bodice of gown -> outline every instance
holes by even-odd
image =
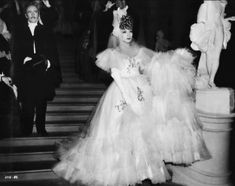
[[[137,50],[139,50],[135,56],[131,57],[125,54],[121,53],[116,49],[107,49],[99,54],[97,56],[96,65],[100,68],[108,72],[111,72],[112,68],[118,70],[120,75],[123,77],[132,77],[140,75],[143,68],[149,63],[154,52],[144,47],[141,47]]]
[[[121,65],[117,68],[119,71],[121,76],[124,77],[132,77],[140,75],[141,62],[141,58],[137,56],[133,57],[131,57],[123,55],[124,56],[120,56],[120,63]]]

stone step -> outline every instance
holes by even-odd
[[[62,67],[66,66],[65,67],[69,66],[67,67],[74,67],[75,65],[74,60],[71,58],[67,58],[65,59],[64,57],[62,63],[60,63],[60,66]]]
[[[75,67],[73,66],[61,66],[61,70],[62,72],[67,70],[71,70],[75,71]]]
[[[62,58],[60,65],[62,66],[63,65],[67,65],[72,64],[70,65],[74,64],[74,57],[72,56],[60,56],[62,57],[61,60]]]
[[[61,72],[64,73],[75,73],[75,69],[70,68],[72,69],[68,68],[66,69],[61,69]]]
[[[75,122],[80,123],[78,122],[83,122],[87,121],[88,117],[89,119],[90,114],[88,113],[78,113],[80,114],[74,113],[59,113],[61,114],[55,113],[47,113],[46,116],[46,123],[55,123],[59,121],[60,123],[63,122],[68,123]]]
[[[62,59],[60,63],[61,66],[66,65],[74,65],[74,57],[72,56],[61,56],[62,58],[60,59]]]
[[[74,59],[70,57],[66,58],[61,59],[61,63],[60,64],[61,68],[65,66],[73,66],[74,68],[75,64]]]
[[[63,65],[70,64],[74,64],[75,59],[74,61],[75,57],[72,55],[66,55],[62,54],[64,55],[60,55],[60,65],[62,66]]]
[[[73,106],[80,107],[87,106],[89,107],[96,106],[97,103],[95,102],[76,102],[72,103],[68,102],[57,102],[51,101],[47,103],[48,107],[53,106],[59,106],[57,107],[64,106]]]
[[[48,133],[48,135],[52,137],[63,136],[70,136],[74,134],[79,134],[86,125],[86,121],[82,121],[70,120],[72,121],[67,121],[65,124],[65,121],[62,121],[54,123],[53,122],[49,123],[47,121],[46,125],[46,129]],[[40,136],[37,132],[35,125],[33,127],[32,137],[36,137]]]
[[[74,74],[70,73],[70,75],[62,75],[63,81],[73,79],[79,79],[80,80],[77,74],[73,73]]]
[[[62,77],[64,78],[69,77],[74,77],[78,78],[78,75],[75,73],[62,73]]]
[[[0,185],[3,186],[50,186],[73,186],[64,180],[59,178],[51,169],[41,169],[40,170],[36,170],[16,171],[12,171],[4,172],[0,173]]]
[[[67,78],[63,78],[63,82],[66,83],[81,83],[81,80],[78,78],[73,78],[75,79],[71,78],[73,79]]]
[[[72,136],[58,136],[54,137],[50,136],[46,137],[38,137],[34,136],[36,137],[24,137],[12,138],[8,138],[0,140],[0,153],[7,153],[26,152],[37,152],[42,151],[40,152],[49,151],[55,151],[56,149],[56,143],[58,143],[71,137]]]
[[[47,122],[46,127],[46,129],[49,134],[55,132],[57,133],[62,132],[66,132],[70,133],[78,131],[80,131],[78,130],[84,126],[84,121],[83,123],[79,122],[81,123],[74,123],[76,124],[71,123],[61,124],[50,124],[52,123],[48,124]],[[36,128],[34,124],[33,132],[37,133],[36,132]]]
[[[60,88],[80,88],[95,89],[100,89],[98,88],[103,89],[104,89],[105,91],[106,87],[104,84],[100,84],[96,83],[98,84],[92,83],[94,84],[82,83],[83,82],[79,83],[69,83],[63,82],[60,86]]]
[[[65,73],[69,73],[74,74],[75,72],[75,70],[73,69],[65,69],[67,70],[61,69],[62,74]]]
[[[51,169],[40,169],[42,170],[38,170],[18,171],[14,171],[4,172],[0,173],[0,185],[5,186],[78,186],[78,184],[71,184],[67,181],[63,179],[58,177]],[[156,186],[154,185],[161,186],[183,186],[183,185],[175,183],[168,181],[167,183],[151,184],[146,182],[146,183],[142,185],[151,185]],[[140,185],[142,184],[138,184],[136,185]]]
[[[57,161],[55,152],[53,151],[51,152],[36,152],[20,153],[0,154],[0,171],[12,171],[27,170],[44,169],[48,168],[52,168]]]
[[[75,87],[60,87],[56,89],[56,92],[59,92],[59,96],[58,94],[59,97],[61,93],[62,94],[63,97],[63,94],[62,93],[65,92],[75,92],[74,95],[77,92],[79,92],[78,96],[79,94],[80,96],[82,92],[84,94],[82,95],[87,95],[85,92],[87,91],[89,94],[88,95],[90,94],[89,92],[105,92],[105,89],[104,88],[96,87],[79,87],[73,86]]]
[[[29,181],[32,180],[43,180],[54,179],[58,179],[58,177],[53,173],[51,169],[40,169],[42,170],[25,171],[17,171],[1,172],[0,174],[1,178],[0,179],[2,183],[6,183],[7,182],[27,180]],[[15,176],[15,180],[14,178]]]
[[[86,95],[84,96],[88,95],[87,96],[91,95],[98,96],[100,97],[104,92],[104,90],[91,90],[93,89],[89,90],[88,89],[86,90],[81,90],[77,89],[73,90],[69,89],[57,89],[56,91],[56,95],[60,96],[61,95],[66,96],[64,95],[68,96],[73,95],[78,96],[82,96]]]
[[[76,80],[80,81],[81,80],[77,77],[79,76],[61,76],[63,77],[63,81],[65,82],[74,81],[78,81]]]
[[[72,113],[77,112],[90,112],[95,108],[95,104],[91,105],[87,105],[83,104],[85,105],[77,104],[48,104],[47,109],[47,113],[54,112],[74,112]]]
[[[60,59],[64,59],[59,63],[61,64],[65,63],[66,60],[70,60],[68,61],[72,62],[74,58],[73,53],[69,53],[68,55],[67,51],[63,51],[65,50],[61,51],[60,56],[59,54],[60,58]]]
[[[61,67],[61,69],[75,69],[75,65],[74,64],[66,63],[67,64],[62,64]]]
[[[25,162],[23,163],[37,162],[50,161],[54,161],[56,160],[55,156],[55,152],[54,151],[51,151],[47,152],[27,152],[22,153],[22,152],[17,153],[13,153],[5,154],[7,153],[1,154],[0,155],[0,165],[11,163],[18,163]]]
[[[77,77],[78,78],[79,77],[77,73],[74,68],[63,68],[61,69],[62,77],[63,79],[67,77]]]
[[[53,103],[68,103],[66,104],[75,103],[97,103],[99,101],[100,97],[94,96],[96,97],[89,97],[73,96],[74,97],[70,96],[71,97],[63,96],[58,96],[58,95],[54,98]]]
[[[38,170],[18,171],[12,171],[0,173],[0,185],[5,186],[78,186],[78,184],[71,184],[67,181],[63,179],[58,177],[51,169],[40,169],[42,170]],[[157,184],[159,186],[183,186],[181,185],[176,183],[169,182],[165,183]],[[145,183],[147,184],[142,184],[144,185],[157,185],[155,184]],[[141,184],[137,184],[140,185],[142,185]]]

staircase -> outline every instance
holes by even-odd
[[[56,91],[56,96],[54,100],[48,103],[46,119],[46,128],[49,133],[49,137],[37,137],[36,130],[34,127],[33,137],[24,137],[4,139],[0,140],[0,186],[74,186],[77,184],[71,184],[54,174],[51,169],[57,162],[56,155],[56,143],[67,139],[74,134],[78,134],[81,129],[86,126],[86,122],[101,96],[106,88],[103,84],[95,84],[85,83],[78,79],[74,71],[74,62],[72,53],[73,49],[71,46],[72,41],[71,39],[59,38],[59,50],[61,65],[63,80],[63,82],[60,87]],[[177,184],[169,183],[164,184],[157,185],[159,186],[177,186]],[[141,184],[137,184],[137,186],[141,186]]]
[[[12,138],[0,140],[0,186],[21,185],[28,185],[32,186],[34,185],[43,186],[54,185],[52,186],[61,185],[66,186],[71,184],[59,178],[50,170],[57,161],[55,154],[56,148],[56,143],[67,138],[75,133],[77,134],[84,126],[91,113],[105,89],[105,86],[101,84],[91,84],[85,83],[78,79],[77,75],[75,74],[73,56],[72,39],[59,38],[58,42],[58,46],[60,57],[63,80],[63,82],[60,87],[56,91],[56,96],[54,100],[48,103],[46,119],[46,128],[49,134],[49,137],[37,137],[36,130],[34,127],[33,137],[26,137]]]

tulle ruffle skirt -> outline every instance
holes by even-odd
[[[148,115],[146,114],[137,115],[126,103],[119,88],[115,82],[110,85],[110,86],[101,99],[96,109],[96,111],[92,119],[87,135],[83,138],[78,139],[72,148],[62,156],[61,160],[53,169],[55,173],[71,182],[76,182],[91,185],[98,185],[123,186],[136,184],[147,178],[151,179],[153,183],[165,182],[169,175],[161,158],[161,154],[158,146],[154,146],[151,141],[147,140],[149,135],[152,130],[152,124]],[[138,86],[141,86],[141,79]],[[142,86],[146,86],[144,83]]]

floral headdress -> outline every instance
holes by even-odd
[[[129,15],[125,15],[121,17],[121,20],[119,26],[120,29],[124,29],[133,30],[133,18]]]

